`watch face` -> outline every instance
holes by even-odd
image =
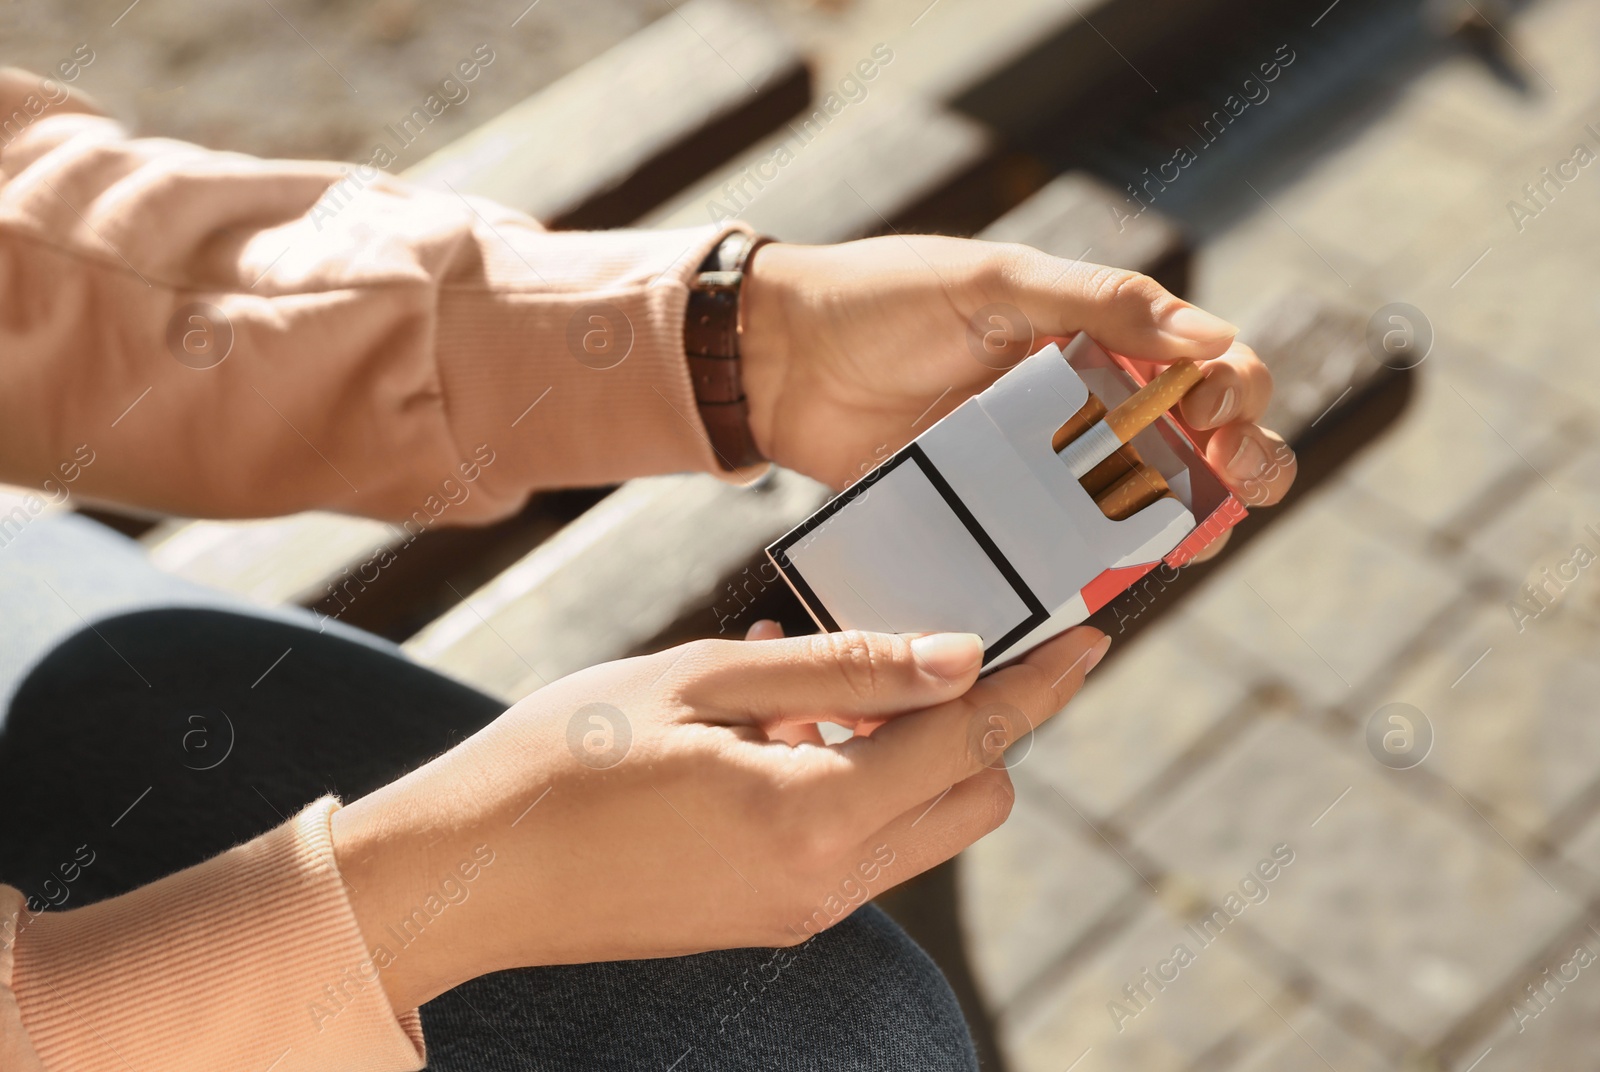
[[[707,259],[706,270],[741,272],[744,262],[754,245],[753,237],[743,232],[735,232],[724,239]]]

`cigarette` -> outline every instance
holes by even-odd
[[[1084,406],[1056,431],[1052,440],[1052,448],[1058,453],[1107,415],[1107,409],[1102,401],[1096,396],[1091,394]]]
[[[1058,453],[1068,467],[1080,480],[1180,401],[1189,390],[1203,378],[1202,370],[1191,360],[1174,364],[1061,448]]]
[[[1132,444],[1125,444],[1090,470],[1078,483],[1093,497],[1097,498],[1145,461]]]
[[[1148,465],[1141,463],[1095,500],[1102,511],[1111,520],[1123,520],[1168,494],[1171,490],[1160,473]]]

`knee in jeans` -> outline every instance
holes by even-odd
[[[868,905],[811,941],[805,956],[818,958],[811,968],[818,978],[830,980],[847,997],[849,1014],[836,1024],[846,1031],[840,1043],[873,1054],[875,1058],[854,1064],[847,1059],[832,1067],[945,1070],[976,1070],[978,1065],[970,1036],[956,997],[939,969],[902,929],[877,907]]]

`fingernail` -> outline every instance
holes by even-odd
[[[1101,662],[1111,645],[1111,639],[1110,635],[1104,635],[1089,651],[1085,660],[1085,674],[1089,673]]]
[[[1223,393],[1219,402],[1208,423],[1208,427],[1217,427],[1225,423],[1232,417],[1237,405],[1237,391],[1235,387],[1229,386]]]
[[[967,633],[936,633],[917,637],[911,641],[911,651],[918,664],[930,673],[944,679],[963,676],[981,663],[984,643],[979,635]]]
[[[1237,327],[1222,319],[1193,306],[1183,305],[1172,310],[1164,317],[1162,325],[1166,332],[1196,341],[1209,341],[1236,336],[1240,332]]]
[[[1236,479],[1242,481],[1258,478],[1265,472],[1267,460],[1264,450],[1254,436],[1246,435],[1241,438],[1240,446],[1227,465],[1227,472]]]

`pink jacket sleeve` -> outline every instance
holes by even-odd
[[[71,492],[191,516],[266,516],[318,506],[392,520],[408,517],[448,482],[472,482],[470,497],[446,515],[456,524],[509,515],[538,487],[609,483],[640,474],[718,468],[697,414],[681,344],[688,278],[726,229],[552,234],[521,214],[480,199],[416,188],[369,169],[322,163],[261,160],[159,139],[130,139],[116,122],[78,107],[61,87],[9,70],[0,78],[0,480],[39,487],[71,480]]]
[[[423,1066],[423,1042],[416,1010],[394,1014],[363,941],[334,860],[329,820],[337,804],[330,797],[312,805],[288,823],[219,857],[119,897],[78,909],[32,914],[16,890],[0,885],[0,1067],[9,1072],[113,1072],[162,1068],[171,1072],[398,1072]]]

